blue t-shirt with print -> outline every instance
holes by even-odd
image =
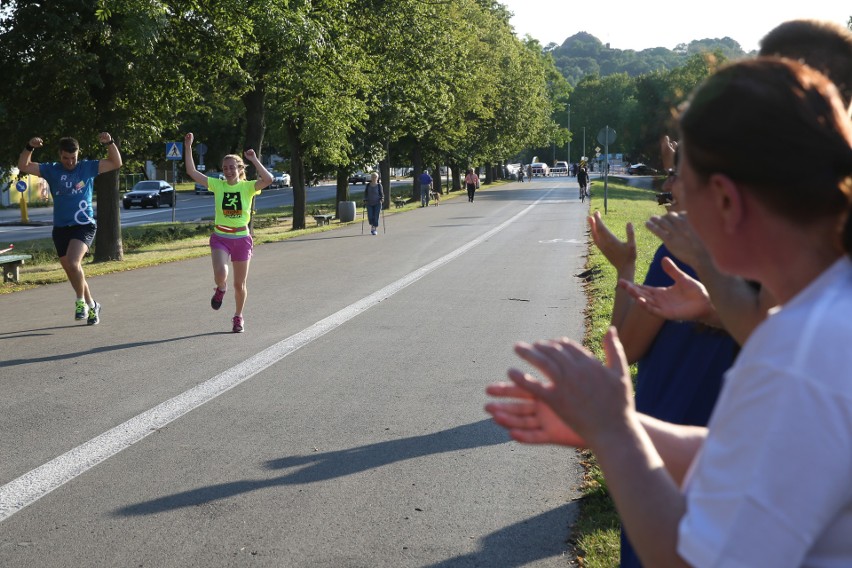
[[[92,202],[94,178],[98,175],[99,160],[80,160],[73,170],[68,170],[59,162],[41,163],[39,167],[40,177],[44,178],[47,182],[54,201],[54,226],[61,227],[80,225],[95,224]]]

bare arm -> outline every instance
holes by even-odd
[[[31,161],[33,151],[26,147],[19,156],[18,165],[19,172],[34,175],[40,175],[40,164],[35,162]],[[34,149],[43,147],[43,140],[38,137],[33,137],[28,141],[28,145]]]
[[[701,282],[706,289],[715,310],[717,319],[738,343],[743,344],[756,326],[764,320],[770,308],[777,303],[765,290],[758,291],[742,278],[721,272],[716,266],[703,244],[688,224],[687,213],[670,212],[663,216],[650,219],[646,226],[666,244],[673,254],[694,268]]]
[[[99,160],[98,169],[99,174],[119,169],[123,164],[122,158],[119,150],[111,135],[106,132],[101,132],[99,135],[99,141],[102,145],[106,145],[107,148],[108,158]]]
[[[487,387],[488,394],[515,400],[491,402],[485,407],[499,425],[507,427],[513,439],[527,443],[554,443],[573,446],[587,445],[595,454],[607,480],[608,488],[635,548],[646,565],[661,566],[685,566],[677,553],[677,527],[686,510],[686,500],[678,486],[706,436],[706,429],[668,424],[635,412],[626,360],[615,329],[611,327],[604,340],[607,362],[604,366],[579,344],[567,339],[516,345],[516,353],[539,371],[546,381],[516,369],[508,371],[512,384],[501,383]]]
[[[768,310],[777,305],[776,301],[765,288],[755,289],[745,280],[740,277],[727,274],[721,272],[714,267],[698,274],[707,289],[722,325],[739,344],[743,345],[752,332],[768,316]]]
[[[258,178],[255,183],[255,190],[261,190],[271,184],[273,180],[273,176],[261,163],[254,150],[250,149],[244,152],[244,154],[247,160],[252,163],[256,170],[258,175]]]
[[[617,330],[629,362],[633,363],[644,356],[663,324],[665,320],[657,315],[639,307],[625,289],[619,286],[615,292],[611,323]],[[619,280],[633,282],[635,277],[636,248],[633,227],[628,223],[626,227],[627,241],[621,241],[607,228],[598,211],[588,218],[592,239],[598,248],[616,270]]]
[[[208,179],[205,175],[198,171],[195,165],[192,150],[192,145],[194,138],[193,133],[188,133],[185,135],[184,146],[184,157],[186,172],[188,176],[200,185],[206,188],[208,187]]]

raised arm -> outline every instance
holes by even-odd
[[[99,160],[98,169],[99,174],[119,169],[123,164],[122,158],[119,150],[112,136],[106,132],[101,132],[98,137],[101,144],[107,147],[107,151],[108,155],[106,159]]]
[[[40,164],[32,161],[31,160],[34,149],[43,147],[44,144],[42,139],[38,137],[33,137],[28,142],[25,148],[19,156],[18,165],[19,172],[34,175],[39,175],[40,171]]]
[[[273,180],[272,174],[264,167],[253,149],[249,149],[245,151],[244,155],[248,161],[252,163],[256,170],[258,175],[258,178],[255,183],[255,188],[258,192],[271,184]]]
[[[647,228],[661,239],[675,256],[692,266],[708,294],[716,313],[716,317],[704,322],[717,321],[738,343],[743,344],[751,333],[766,317],[769,309],[778,303],[763,289],[759,290],[740,277],[721,272],[715,265],[706,249],[689,224],[687,213],[670,212],[663,216],[651,218],[646,224]]]
[[[625,289],[618,287],[615,291],[611,323],[617,330],[621,339],[628,360],[631,364],[644,356],[665,321],[656,314],[637,306]],[[635,277],[636,249],[633,227],[628,223],[626,227],[627,241],[622,241],[611,232],[603,221],[599,212],[595,212],[593,216],[588,217],[591,236],[597,247],[615,269],[619,280],[633,282]]]
[[[185,135],[184,146],[184,158],[186,171],[187,175],[200,185],[206,188],[208,187],[208,179],[205,175],[198,171],[195,165],[192,150],[192,145],[194,138],[193,133],[188,133]]]

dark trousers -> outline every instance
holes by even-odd
[[[476,188],[475,184],[467,184],[467,189],[468,197],[470,202],[474,201],[474,196],[476,189]]]

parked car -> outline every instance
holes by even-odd
[[[201,194],[209,194],[211,193],[208,187],[195,183],[194,188],[196,195]],[[209,171],[204,174],[208,177],[214,177],[220,179],[224,179],[223,174],[213,171]]]
[[[628,174],[635,175],[655,175],[659,171],[642,163],[638,163],[628,166],[627,170]]]
[[[538,162],[534,162],[530,164],[531,168],[531,172],[533,176],[548,176],[550,172],[549,166],[545,163]]]
[[[291,179],[289,174],[285,172],[283,174],[282,172],[270,171],[273,177],[273,182],[269,187],[273,189],[283,187],[290,187]]]
[[[554,167],[550,171],[550,175],[569,175],[569,166],[567,161],[556,161]]]
[[[168,182],[160,180],[147,180],[136,183],[131,190],[124,195],[122,201],[125,209],[129,209],[133,206],[138,206],[144,208],[150,206],[156,208],[163,204],[173,207],[175,203],[175,192],[173,187]]]
[[[358,183],[367,184],[368,180],[368,177],[366,173],[362,171],[356,171],[355,173],[351,174],[348,180],[350,184],[356,184]]]

